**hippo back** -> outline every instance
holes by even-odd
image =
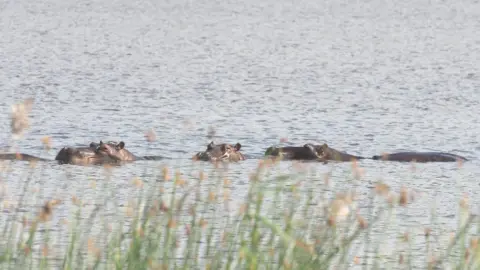
[[[377,160],[395,161],[406,162],[412,162],[412,161],[421,163],[430,162],[446,162],[465,161],[469,160],[464,157],[457,155],[449,153],[441,152],[399,152],[395,153],[382,155],[376,155],[371,158]]]

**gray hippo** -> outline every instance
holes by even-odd
[[[225,143],[220,144],[216,144],[212,141],[207,145],[207,149],[205,151],[199,152],[192,157],[193,160],[208,161],[212,161],[221,160],[226,161],[237,162],[241,160],[245,160],[245,156],[240,152],[241,144],[237,143],[233,145]]]
[[[137,156],[135,155],[125,148],[125,142],[121,141],[117,143],[112,141],[105,143],[101,140],[99,144],[93,143],[90,145],[96,147],[96,152],[104,156],[108,156],[110,159],[118,161],[126,161],[147,160],[160,160],[164,158],[160,156]]]
[[[112,159],[107,155],[99,152],[98,153],[96,144],[92,142],[88,147],[64,147],[56,154],[55,160],[60,164],[86,165],[97,165],[109,163],[113,163],[116,161]]]
[[[321,145],[306,144],[305,147],[309,148],[310,150],[315,152],[318,157],[322,160],[327,161],[325,160],[340,161],[350,161],[362,159],[365,159],[365,157],[353,155],[347,153],[342,151],[337,150],[328,146],[329,145],[325,143]]]
[[[34,156],[28,154],[18,153],[1,153],[0,156],[0,160],[12,160],[31,161],[52,161],[50,160]]]
[[[118,162],[117,158],[113,158],[109,155],[103,151],[99,151],[99,146],[103,143],[99,143],[91,142],[88,147],[63,147],[57,154],[54,160],[61,164],[84,165],[90,165],[113,164]],[[9,160],[32,161],[51,161],[51,160],[38,157],[26,154],[18,153],[2,153],[0,156],[0,160]],[[109,142],[103,145],[109,145],[112,147],[117,147],[118,144],[114,142]]]
[[[265,156],[279,156],[285,160],[316,160],[325,162],[329,160],[342,161],[350,161],[354,159],[364,159],[364,157],[352,155],[337,150],[329,147],[327,144],[320,145],[316,145],[308,143],[301,147],[297,146],[277,147],[269,147],[265,152]]]
[[[314,149],[306,144],[307,145],[301,146],[292,146],[278,147],[272,146],[266,149],[264,155],[267,156],[278,157],[283,160],[316,160],[319,158]]]
[[[469,161],[464,157],[450,153],[438,152],[417,152],[411,151],[413,152],[400,152],[382,155],[376,155],[371,158],[374,160],[399,161],[402,162],[410,162],[414,161],[419,163],[434,162],[448,162],[465,161]]]

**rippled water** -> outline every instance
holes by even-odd
[[[102,139],[123,140],[131,151],[139,155],[162,155],[168,159],[157,164],[185,168],[191,165],[190,156],[206,147],[208,127],[214,127],[216,142],[240,143],[249,160],[230,166],[239,197],[245,193],[246,177],[254,168],[266,148],[288,137],[288,144],[300,145],[306,142],[327,143],[332,147],[354,154],[368,156],[399,150],[435,150],[453,152],[472,159],[459,171],[454,164],[420,164],[412,177],[410,165],[366,160],[359,164],[366,169],[364,192],[380,177],[393,186],[409,185],[425,194],[407,215],[406,224],[422,224],[428,221],[429,205],[436,200],[440,223],[455,228],[457,209],[451,207],[463,193],[474,195],[479,191],[480,123],[477,112],[480,107],[479,77],[480,9],[479,1],[295,1],[116,1],[47,1],[1,1],[0,6],[0,103],[1,145],[6,146],[10,138],[9,127],[10,105],[28,97],[35,97],[31,128],[18,146],[22,152],[54,159],[57,150],[66,145],[84,144]],[[90,168],[48,165],[43,188],[55,193],[66,169],[79,175],[96,172]],[[129,180],[149,163],[139,162],[116,169],[119,197],[128,193]],[[340,190],[350,174],[350,164],[319,165],[318,170],[331,170]],[[40,138],[51,135],[54,150],[45,155]],[[158,139],[150,144],[145,143],[144,132],[153,127]],[[87,183],[75,182],[80,190],[89,188]],[[18,183],[10,182],[10,191],[15,193]],[[478,204],[478,197],[471,197],[472,205]]]

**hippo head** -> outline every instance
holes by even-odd
[[[314,145],[309,143],[304,145],[304,148],[308,149],[309,152],[317,158],[322,159],[323,159],[326,157],[328,150],[328,145],[324,143],[323,145]]]
[[[106,143],[102,141],[100,141],[100,143],[95,142],[91,142],[89,145],[89,148],[94,149],[92,150],[97,151],[102,143],[104,145],[109,145],[113,147],[118,147],[121,143],[125,144],[123,142],[117,143],[119,142],[113,141],[107,141]]]
[[[125,144],[122,140],[118,143],[112,141],[105,143],[101,140],[95,151],[99,154],[108,156],[114,160],[123,161],[128,161],[135,160],[135,156],[129,151],[125,148]]]
[[[238,151],[241,149],[241,144],[239,143],[234,144],[236,145],[225,144],[221,144],[220,149],[220,150],[222,154],[220,158],[221,159],[225,159],[239,161],[237,160],[243,159],[243,155]]]
[[[239,150],[241,149],[241,144],[237,143],[234,145],[224,143],[216,145],[212,140],[207,146],[206,151],[201,152],[197,153],[194,157],[195,160],[201,160],[205,161],[216,160],[220,160],[237,161],[245,159],[243,155]]]
[[[108,155],[101,153],[97,152],[95,148],[89,147],[63,147],[58,153],[55,159],[62,164],[68,164],[66,163],[73,164],[81,165],[92,164],[102,164],[111,162],[112,160]]]
[[[95,142],[91,142],[89,146],[89,148],[96,150],[99,146],[100,144]]]

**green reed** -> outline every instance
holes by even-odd
[[[372,228],[377,225],[384,225],[383,230],[396,219],[395,210],[408,207],[408,197],[405,190],[395,192],[385,184],[377,183],[366,202],[370,209],[366,216],[360,216],[353,211],[358,203],[354,195],[355,187],[338,192],[332,196],[326,195],[330,192],[327,184],[311,180],[316,177],[305,172],[277,175],[273,173],[278,160],[263,160],[248,180],[248,191],[242,202],[234,210],[231,205],[230,190],[232,184],[226,175],[227,168],[225,163],[210,164],[205,162],[199,177],[185,177],[178,170],[173,175],[165,168],[155,176],[135,178],[132,184],[134,191],[125,209],[110,200],[115,192],[109,184],[115,182],[111,173],[115,168],[105,168],[106,176],[97,187],[93,208],[89,212],[82,202],[82,198],[71,198],[68,228],[56,228],[67,233],[66,246],[54,255],[49,252],[53,247],[50,221],[61,202],[50,200],[33,211],[22,214],[15,212],[2,219],[3,235],[0,245],[0,266],[4,268],[65,269],[258,269],[329,269],[335,266],[341,269],[353,267],[379,269],[387,265],[392,268],[402,267],[417,268],[412,263],[412,256],[419,256],[412,252],[413,233],[402,236],[398,249],[397,257],[385,258],[380,255],[380,241],[374,238]],[[461,269],[475,269],[478,265],[478,241],[473,226],[478,223],[478,218],[470,213],[466,202],[461,201],[457,232],[445,247],[433,241],[433,224],[425,233],[425,268],[443,267],[447,265]],[[35,167],[31,166],[26,173],[14,182],[21,183],[23,189],[17,209],[23,207],[31,201],[37,202],[39,198],[28,193]],[[116,226],[110,230],[106,230],[108,222],[102,216],[108,205],[112,206],[114,215],[111,220]],[[367,249],[373,246],[373,258],[366,264],[362,265],[372,253]],[[93,227],[98,225],[104,228],[98,233],[92,233]],[[4,162],[14,170],[19,162]],[[376,238],[397,237],[379,233]],[[1,197],[0,202],[6,204],[5,198]],[[364,250],[360,252],[359,246],[365,246]],[[210,169],[210,174],[202,172]]]

